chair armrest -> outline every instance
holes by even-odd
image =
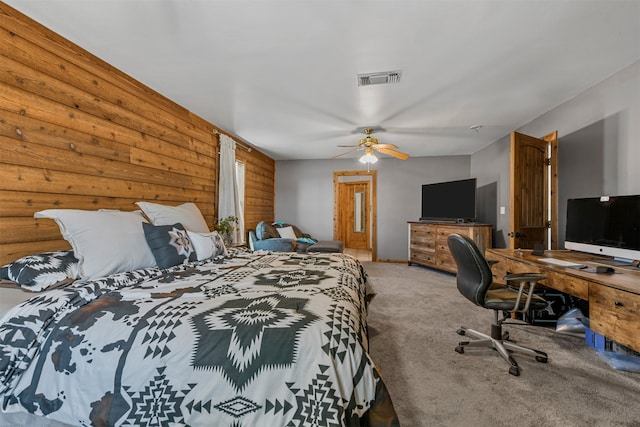
[[[519,286],[514,285],[514,287],[518,287],[518,294],[515,306],[519,308],[523,293],[527,295],[527,299],[522,310],[515,310],[513,311],[527,312],[529,308],[534,292],[535,287],[540,280],[546,279],[545,275],[534,273],[518,273],[516,274],[510,274],[505,276],[504,279],[507,286],[511,285],[511,282],[516,282]],[[525,289],[528,284],[528,289]]]
[[[249,230],[248,235],[248,245],[250,250],[253,251],[255,250],[255,242],[257,241],[257,237],[254,230]]]

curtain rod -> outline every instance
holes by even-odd
[[[236,145],[245,150],[248,152],[250,152],[254,149],[243,142],[237,140],[237,139],[226,133],[224,133],[228,136],[233,139],[236,143]],[[217,135],[219,135],[223,133],[216,129],[213,129],[213,133]]]

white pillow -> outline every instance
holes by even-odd
[[[281,238],[286,238],[294,240],[298,239],[297,238],[293,229],[291,226],[286,227],[276,228]]]
[[[177,206],[171,206],[148,202],[140,201],[135,203],[150,220],[153,225],[172,225],[176,223],[182,224],[186,230],[201,233],[208,233],[210,231],[202,214],[196,205],[190,202]]]
[[[70,243],[79,262],[78,271],[81,278],[85,279],[106,276],[111,274],[156,266],[155,258],[146,241],[142,225],[145,220],[139,212],[126,212],[114,210],[91,211],[67,209],[50,209],[34,213],[35,218],[47,218],[54,219],[58,225],[64,239]]]
[[[222,238],[217,231],[215,231],[208,233],[198,233],[190,231],[186,232],[196,252],[197,260],[200,261],[221,255],[228,256],[228,253]]]

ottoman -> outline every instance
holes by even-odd
[[[334,253],[338,252],[342,254],[344,246],[342,241],[332,240],[327,240],[323,241],[321,240],[312,245],[307,248],[306,252],[309,253],[313,252]]]

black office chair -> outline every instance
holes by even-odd
[[[530,309],[538,310],[546,308],[547,304],[546,300],[533,292],[538,281],[545,279],[544,275],[528,273],[520,274],[511,274],[504,277],[506,285],[495,283],[489,264],[474,242],[469,237],[457,234],[452,234],[447,237],[449,247],[457,266],[457,287],[461,294],[478,306],[493,310],[495,314],[495,320],[491,327],[491,334],[487,335],[463,326],[456,332],[460,335],[467,336],[478,340],[462,342],[455,348],[456,352],[463,354],[466,347],[486,347],[493,348],[510,364],[509,373],[515,376],[520,374],[519,366],[509,353],[516,352],[534,356],[537,362],[547,363],[547,354],[543,352],[518,345],[508,339],[508,332],[502,332],[502,324],[512,312],[526,312]],[[503,318],[499,320],[498,311],[503,311]]]

